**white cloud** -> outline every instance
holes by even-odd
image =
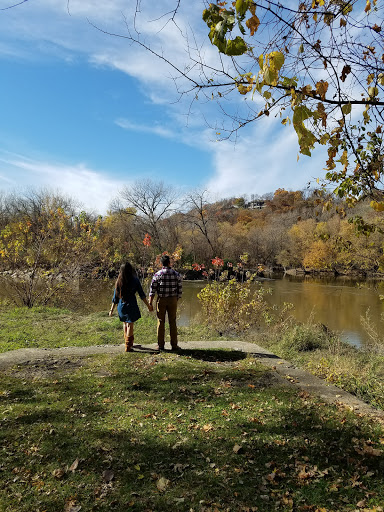
[[[177,99],[171,77],[178,74],[167,63],[123,38],[103,34],[88,23],[87,18],[102,30],[122,35],[128,35],[123,14],[131,21],[137,4],[142,12],[138,13],[137,26],[143,41],[150,40],[153,49],[160,54],[171,55],[172,60],[182,72],[191,58],[186,51],[183,36],[188,34],[193,47],[193,38],[190,27],[205,44],[201,50],[207,63],[214,65],[218,63],[219,55],[217,49],[209,44],[207,27],[200,21],[204,1],[182,2],[178,16],[178,26],[171,22],[164,26],[167,18],[159,18],[161,13],[168,12],[178,3],[174,0],[128,2],[121,0],[110,2],[99,0],[70,0],[69,4],[64,0],[35,0],[12,10],[0,19],[0,28],[3,38],[8,37],[3,52],[9,54],[21,52],[21,41],[38,43],[40,50],[50,57],[55,53],[57,58],[69,60],[78,54],[85,56],[92,65],[119,70],[139,80],[149,101],[163,105],[174,122],[171,129],[164,125],[146,125],[122,118],[114,122],[123,129],[154,134],[211,152],[215,174],[207,179],[207,185],[212,192],[222,197],[250,193],[266,193],[279,187],[300,188],[313,178],[323,174],[321,160],[322,152],[316,149],[312,158],[302,156],[298,164],[296,160],[298,149],[294,128],[281,129],[278,122],[260,120],[248,129],[242,130],[236,145],[228,141],[216,143],[210,141],[214,132],[205,127],[204,116],[211,118],[215,103],[210,101],[193,104],[188,118],[191,95],[170,106],[170,102]],[[16,168],[28,178],[33,177],[39,185],[57,183],[64,192],[77,197],[85,204],[99,211],[106,209],[110,199],[116,195],[122,183],[107,178],[107,173],[100,173],[89,168],[84,164],[66,165],[29,160],[23,157],[14,157],[7,162],[11,171]],[[244,98],[236,94],[226,104],[232,110],[244,106]],[[37,58],[34,54],[35,46],[31,44],[24,47],[30,58]],[[198,78],[199,66],[190,71],[190,77]],[[256,98],[256,108],[261,100]]]
[[[298,144],[295,132],[289,128],[277,127],[275,122],[270,123],[266,120],[253,127],[248,135],[244,137],[236,144],[226,141],[213,144],[215,173],[206,183],[206,188],[218,197],[228,197],[255,194],[261,195],[268,192],[273,192],[278,188],[283,188],[297,190],[303,189],[309,182],[313,182],[316,178],[324,176],[323,164],[324,160],[324,155],[320,148],[316,148],[311,158],[301,155],[297,163]]]
[[[163,126],[157,124],[148,126],[149,125],[144,125],[132,122],[127,119],[120,118],[115,121],[115,124],[126,130],[137,132],[146,133],[150,133],[166,138],[172,139],[176,137],[176,133]]]
[[[62,193],[77,200],[88,211],[92,210],[96,213],[105,214],[112,199],[117,197],[119,190],[128,183],[111,179],[106,174],[91,169],[82,163],[70,165],[52,162],[34,160],[17,154],[4,153],[0,158],[2,169],[6,168],[10,177],[17,172],[18,179],[17,183],[8,177],[0,176],[4,180],[9,184],[2,186],[3,190],[13,191],[22,186],[26,186],[37,188],[48,188],[55,187]]]

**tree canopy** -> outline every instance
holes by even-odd
[[[265,115],[280,115],[282,124],[292,124],[296,132],[301,153],[309,156],[316,145],[326,145],[328,154],[326,179],[337,184],[337,193],[351,202],[367,195],[373,199],[372,206],[381,211],[383,161],[382,146],[384,63],[381,8],[374,2],[331,0],[315,0],[299,2],[295,8],[280,3],[248,0],[211,3],[203,13],[203,19],[210,29],[209,39],[219,52],[232,60],[234,73],[225,77],[223,73],[208,82],[219,98],[236,88],[239,94],[253,99],[256,95],[264,100],[261,109],[258,101],[248,102],[247,116],[234,119],[236,129]]]

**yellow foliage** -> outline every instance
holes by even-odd
[[[372,201],[370,204],[370,205],[375,211],[380,212],[384,211],[384,202],[380,202]]]
[[[303,264],[305,268],[308,268],[318,270],[329,268],[331,261],[331,251],[327,243],[322,240],[315,240],[310,246],[308,252],[305,253],[303,260]]]

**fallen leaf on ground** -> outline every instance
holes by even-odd
[[[82,507],[76,503],[76,501],[71,500],[67,502],[64,507],[64,512],[78,512],[80,511]]]
[[[170,480],[167,479],[163,477],[161,477],[156,483],[158,490],[162,492],[166,490],[170,483]]]
[[[58,468],[60,469],[54,469],[56,470],[52,471],[52,474],[55,478],[60,479],[64,476],[65,472],[62,468]]]
[[[357,446],[354,447],[356,452],[360,455],[367,455],[376,456],[380,456],[384,453],[383,452],[382,450],[373,448],[372,446],[365,445],[361,448],[360,448]]]
[[[77,458],[72,464],[69,469],[69,471],[75,472],[75,471],[77,468],[79,463],[79,459]]]
[[[102,475],[104,482],[110,482],[114,477],[114,472],[111,470],[107,470],[103,471]]]

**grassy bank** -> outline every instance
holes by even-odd
[[[20,365],[0,376],[1,426],[0,431],[2,451],[1,463],[0,510],[23,512],[92,511],[178,511],[183,512],[266,511],[351,511],[357,509],[379,511],[384,501],[384,433],[378,426],[352,414],[318,402],[294,387],[284,385],[252,358],[238,352],[193,350],[177,354],[164,353],[157,355],[136,353],[87,357],[71,360],[71,365],[56,363],[55,370]]]
[[[341,340],[338,335],[328,331],[326,327],[320,324],[314,324],[310,320],[305,324],[299,324],[293,321],[277,327],[258,337],[258,342],[279,356],[283,358],[296,363],[301,367],[322,378],[344,389],[376,407],[384,409],[384,346],[376,343],[363,349],[358,349]]]
[[[0,307],[0,353],[21,348],[31,348],[35,347],[46,348],[69,346],[86,346],[123,343],[122,325],[116,314],[110,319],[106,312],[101,312],[85,315],[66,310],[47,307],[26,308],[6,307]],[[141,319],[135,323],[135,342],[142,344],[156,343],[156,319],[155,314],[149,314],[143,311]],[[179,327],[180,338],[184,340],[218,339],[219,335],[211,329],[193,323],[190,327]]]

